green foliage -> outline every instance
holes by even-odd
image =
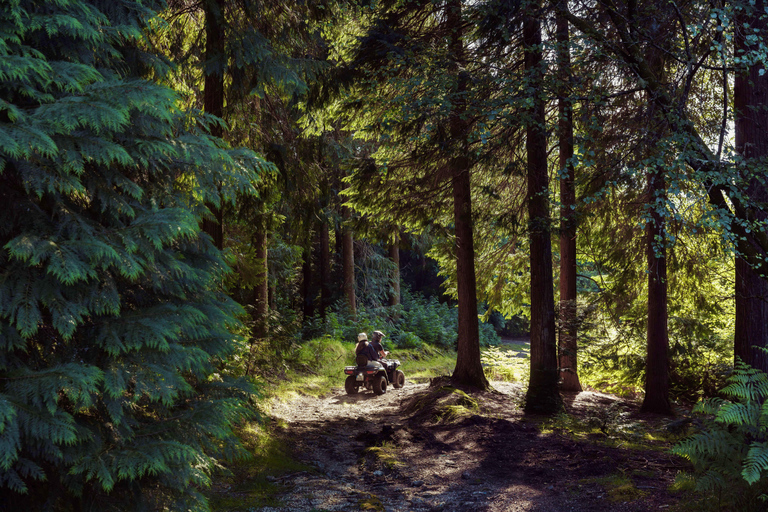
[[[479,406],[478,402],[464,391],[451,387],[443,387],[437,391],[438,397],[434,403],[429,405],[434,408],[434,420],[439,423],[454,423],[474,414],[478,414]]]
[[[424,344],[445,349],[454,349],[457,336],[458,313],[456,308],[445,303],[441,303],[434,297],[428,298],[404,288],[401,292],[402,300],[401,305],[395,308],[359,308],[354,318],[341,306],[327,316],[326,325],[317,329],[325,329],[330,336],[356,342],[358,332],[365,332],[369,334],[375,330],[383,331],[387,336],[383,342],[393,344],[399,348],[419,348]],[[499,337],[492,325],[486,322],[480,322],[480,343],[486,346],[499,341]]]
[[[604,487],[608,495],[608,499],[612,502],[630,502],[646,496],[648,492],[640,489],[636,486],[634,480],[623,472],[619,472],[605,477],[585,480],[584,483],[596,483]]]
[[[314,468],[296,460],[292,444],[280,436],[281,427],[273,422],[270,429],[253,422],[248,422],[238,429],[238,434],[250,456],[247,460],[241,460],[227,466],[227,472],[217,478],[218,489],[214,488],[207,493],[213,511],[229,512],[253,510],[260,507],[280,507],[279,495],[284,488],[274,479],[283,475],[303,471],[312,471]],[[222,492],[221,488],[222,484],[226,486],[226,491]]]
[[[709,416],[700,432],[674,446],[673,452],[690,460],[694,467],[697,489],[723,496],[739,506],[740,510],[757,510],[764,505],[758,499],[768,491],[768,480],[763,477],[768,468],[768,375],[741,362],[737,362],[735,369],[722,393],[725,398],[710,398],[697,404],[693,410]]]
[[[67,1],[42,3],[18,0],[0,3],[0,194],[4,207],[0,213],[0,492],[11,509],[45,510],[162,508],[172,510],[207,510],[207,504],[199,492],[219,459],[243,455],[232,427],[252,414],[246,404],[254,388],[219,371],[239,341],[233,333],[241,309],[220,290],[228,266],[198,226],[208,203],[219,205],[240,193],[250,193],[264,161],[250,151],[229,149],[224,142],[209,136],[205,128],[219,120],[179,110],[174,92],[144,77],[165,70],[162,60],[147,52],[143,29],[162,6],[160,2]]]
[[[343,366],[354,362],[354,344],[345,343],[331,336],[324,336],[301,342],[294,342],[287,346],[282,346],[279,354],[273,353],[275,346],[266,344],[255,347],[257,361],[262,361],[254,366],[256,375],[270,384],[267,392],[270,398],[284,399],[297,395],[323,396],[333,388],[343,384]]]
[[[513,382],[527,382],[530,369],[530,361],[528,355],[529,347],[521,345],[503,345],[493,345],[481,351],[481,359],[485,374],[488,380],[495,380]]]

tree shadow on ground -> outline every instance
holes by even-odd
[[[286,482],[285,507],[268,510],[341,510],[486,511],[644,511],[672,506],[682,498],[667,490],[684,463],[672,457],[661,444],[655,448],[622,442],[599,432],[578,437],[561,425],[542,430],[545,418],[524,415],[518,406],[521,396],[494,392],[464,394],[422,386],[395,405],[385,406],[374,393],[336,394],[328,398],[328,403],[352,407],[350,415],[318,421],[293,422],[280,435],[293,444],[295,455],[315,467],[317,471]],[[591,410],[606,408],[617,401],[606,395],[565,396],[569,413],[585,415]],[[632,402],[620,401],[622,407],[633,408]],[[445,415],[452,410],[456,416]]]

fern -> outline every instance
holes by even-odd
[[[696,473],[697,489],[730,495],[734,500],[747,508],[757,503],[758,496],[768,491],[768,483],[763,477],[768,470],[768,404],[765,400],[768,395],[768,378],[764,372],[750,367],[739,360],[722,393],[728,399],[712,398],[701,402],[694,407],[694,411],[706,414],[710,418],[705,429],[679,443],[673,448],[673,452],[691,461]]]

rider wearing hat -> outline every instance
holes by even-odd
[[[378,361],[380,358],[378,352],[371,343],[368,342],[367,335],[364,331],[358,334],[358,342],[355,351],[356,355],[363,355],[367,357],[370,361]]]

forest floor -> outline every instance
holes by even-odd
[[[322,398],[305,397],[272,405],[270,431],[286,442],[295,457],[304,464],[302,469],[267,478],[276,490],[270,506],[250,506],[230,510],[304,512],[370,510],[378,511],[611,511],[692,510],[687,493],[671,492],[676,474],[689,468],[685,461],[670,454],[670,419],[640,415],[638,403],[595,392],[564,394],[566,413],[551,419],[527,415],[521,410],[524,388],[516,383],[492,382],[493,391],[467,394],[436,378],[433,385],[408,381],[402,389],[389,388],[382,397],[369,391],[347,396],[341,386]],[[247,503],[247,482],[241,481],[213,490],[231,496],[240,492]]]
[[[553,420],[525,415],[520,408],[524,391],[517,383],[493,382],[494,391],[468,395],[447,386],[408,382],[402,389],[390,389],[380,397],[369,391],[349,396],[340,388],[322,398],[306,398],[274,406],[275,432],[292,446],[294,456],[306,464],[306,469],[268,478],[279,489],[271,506],[249,507],[244,510],[265,512],[282,511],[303,512],[369,510],[392,511],[619,511],[684,510],[684,495],[668,491],[678,472],[687,468],[686,462],[669,454],[669,441],[654,441],[654,432],[663,432],[666,421],[638,414],[638,404],[593,392],[565,395],[567,414]],[[618,435],[621,425],[630,425],[641,442],[632,442],[632,434]],[[599,427],[597,432],[585,434],[579,430],[588,425]],[[238,493],[238,484],[226,492]]]

